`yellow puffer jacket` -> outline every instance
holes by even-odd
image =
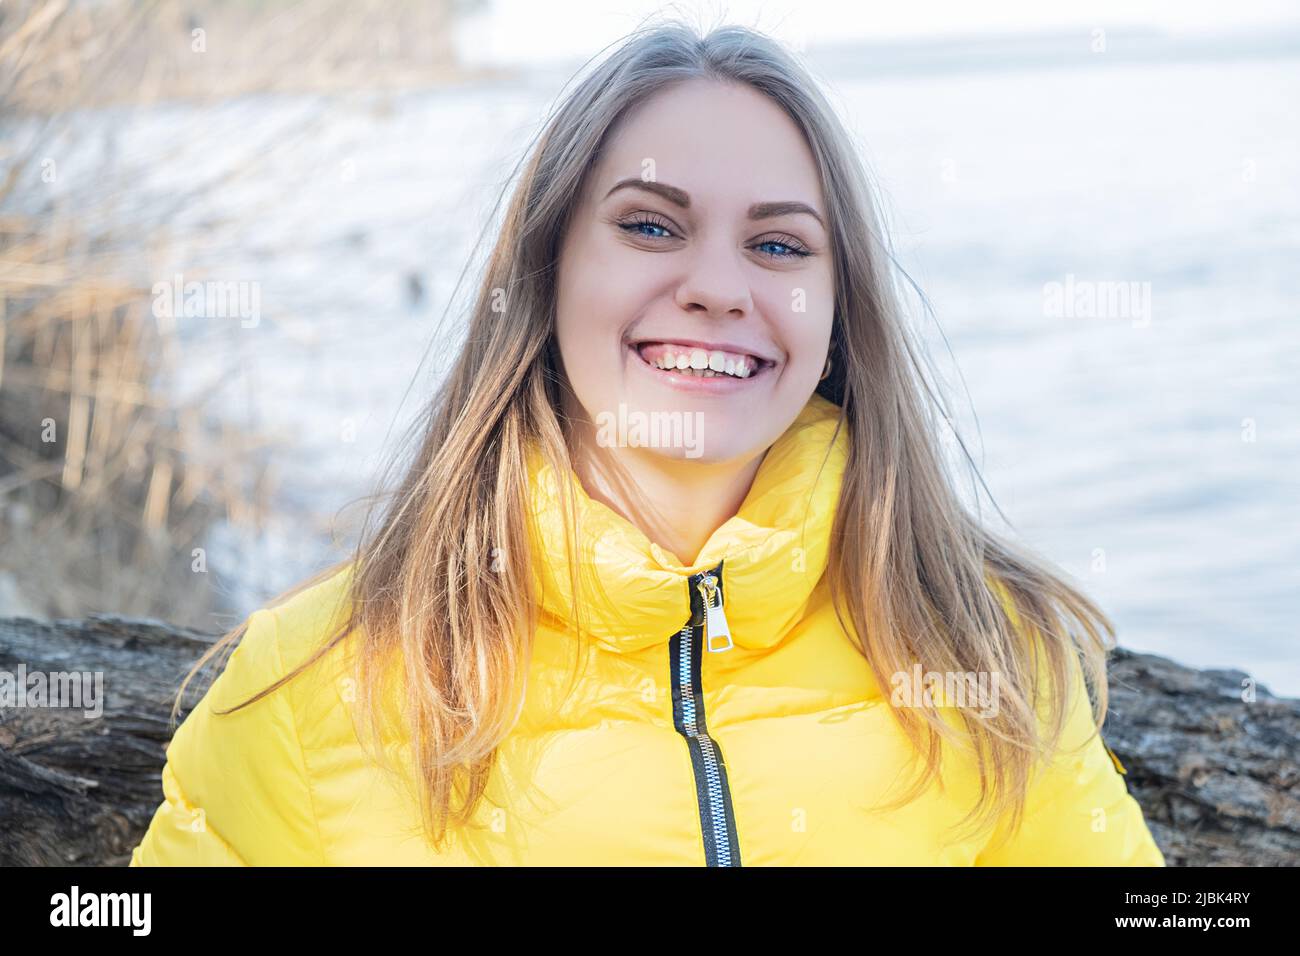
[[[693,567],[684,567],[606,506],[579,494],[585,568],[598,570],[600,584],[584,595],[589,636],[575,646],[560,524],[553,506],[556,477],[532,454],[534,506],[542,517],[538,551],[552,559],[536,572],[547,586],[521,720],[504,743],[475,827],[455,831],[451,846],[438,854],[422,839],[416,792],[373,767],[358,743],[351,721],[351,681],[342,646],[280,690],[230,716],[210,712],[247,699],[303,660],[342,611],[346,570],[277,608],[257,610],[225,669],[173,737],[162,777],[163,799],[131,865],[219,864],[538,865],[1165,865],[1138,806],[1099,736],[1075,753],[1059,756],[1033,786],[1023,826],[1011,841],[993,850],[987,836],[953,844],[948,829],[970,809],[979,785],[972,765],[946,750],[943,793],[934,787],[903,809],[879,815],[870,805],[897,794],[910,749],[869,669],[835,619],[823,574],[847,439],[842,431],[819,475],[839,408],[815,395],[796,422],[770,449],[739,512],[712,535]],[[1083,744],[1092,731],[1081,682],[1063,746]],[[587,667],[572,694],[562,695],[577,650]]]

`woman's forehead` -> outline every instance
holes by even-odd
[[[754,204],[791,203],[807,205],[825,222],[818,171],[802,131],[781,108],[756,91],[711,82],[688,90],[676,87],[656,94],[616,127],[602,149],[590,182],[592,201],[599,202],[621,191],[630,196],[638,191],[625,185],[631,180],[661,185],[660,197],[695,214],[738,210],[745,215]]]

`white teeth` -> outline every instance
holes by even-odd
[[[718,350],[693,349],[688,352],[675,352],[665,349],[653,363],[658,369],[682,371],[702,377],[716,377],[724,375],[741,378],[749,378],[756,369],[755,360],[748,357],[741,357]]]

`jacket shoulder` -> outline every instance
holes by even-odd
[[[1007,828],[1002,826],[976,859],[977,866],[1165,866],[1163,855],[1154,839],[1140,805],[1127,788],[1125,774],[1095,726],[1081,668],[1072,662],[1067,715],[1060,741],[1051,756],[1038,767],[1030,786],[1020,827],[1006,839]]]
[[[350,609],[349,594],[354,568],[349,564],[323,573],[320,580],[307,586],[280,604],[263,609],[275,619],[279,648],[286,671],[291,671],[303,663],[344,625]]]
[[[1063,686],[1064,699],[1058,702],[1064,711],[1061,733],[1051,753],[1036,768],[1027,796],[1022,826],[1005,842],[1007,828],[1002,825],[976,861],[978,865],[1078,866],[1082,865],[1165,866],[1164,858],[1149,829],[1141,807],[1127,789],[1124,770],[1100,734],[1094,718],[1092,699],[1081,662],[1074,653],[1066,654],[1067,676]],[[992,588],[1002,601],[1014,626],[1033,643],[1043,637],[1025,626],[1006,587],[991,578]],[[1037,669],[1040,689],[1045,692],[1051,685],[1045,655],[1039,657]],[[1039,703],[1041,730],[1046,737],[1049,700],[1044,696]]]
[[[299,729],[301,724],[284,687],[269,689],[286,674],[275,613],[264,608],[250,614],[243,634],[217,677],[174,734],[167,747],[162,779],[163,799],[131,861],[136,865],[214,865],[316,864],[324,856]]]
[[[346,630],[351,608],[350,591],[353,575],[352,565],[348,565],[332,571],[283,602],[260,612],[274,620],[277,638],[278,672],[273,679],[293,675],[277,693],[283,693],[298,725],[302,744],[307,750],[353,743],[355,736],[348,702],[355,699],[354,665],[356,645],[351,632]]]

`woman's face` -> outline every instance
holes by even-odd
[[[640,447],[653,454],[712,462],[755,457],[772,444],[793,421],[815,390],[827,356],[834,310],[832,259],[819,179],[812,154],[798,127],[775,103],[748,87],[693,79],[659,93],[629,113],[611,133],[579,199],[563,243],[558,268],[557,337],[563,367],[576,399],[595,427],[594,441],[606,448]]]

